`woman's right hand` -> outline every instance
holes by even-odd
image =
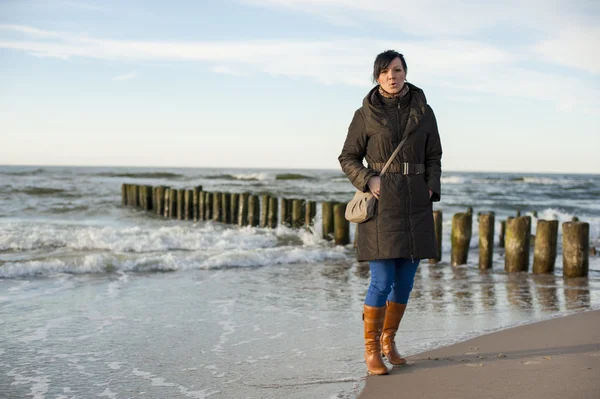
[[[380,191],[380,186],[381,178],[378,176],[374,176],[370,177],[367,183],[368,187],[370,191],[375,197],[375,198],[379,199]]]

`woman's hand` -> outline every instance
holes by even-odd
[[[431,199],[433,192],[432,190],[428,190],[429,192],[429,199]]]
[[[380,191],[380,184],[381,180],[379,176],[374,176],[370,177],[367,183],[368,187],[370,191],[375,197],[375,198],[379,199]]]

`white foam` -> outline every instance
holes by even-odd
[[[0,269],[0,277],[7,278],[41,275],[53,275],[61,273],[71,273],[75,274],[90,273],[103,273],[114,270],[122,272],[135,271],[169,271],[193,269],[214,269],[228,267],[255,267],[284,264],[309,263],[343,259],[347,256],[344,248],[340,247],[323,248],[310,246],[281,246],[272,248],[239,249],[186,252],[176,252],[124,255],[109,253],[95,253],[86,255],[52,259],[15,262],[7,262]],[[125,276],[122,281],[112,284],[108,291],[108,296],[117,296],[119,287],[127,281]]]
[[[523,182],[531,184],[550,185],[574,185],[585,184],[593,182],[593,180],[587,179],[575,179],[552,177],[530,176],[523,176]]]
[[[463,184],[467,182],[466,178],[461,176],[454,176],[450,175],[452,176],[442,176],[440,180],[441,184]]]
[[[242,180],[257,180],[262,181],[269,180],[273,180],[273,177],[268,175],[267,173],[232,173],[231,175],[237,179]]]
[[[208,389],[195,391],[190,391],[187,387],[173,383],[166,382],[163,378],[159,377],[155,377],[152,373],[143,371],[135,368],[131,371],[135,375],[143,378],[147,380],[151,381],[153,386],[162,386],[166,387],[177,386],[180,392],[187,397],[198,399],[205,399],[215,394],[221,392]]]
[[[173,250],[195,250],[218,249],[245,248],[272,246],[276,244],[277,236],[263,229],[249,228],[237,228],[210,222],[201,225],[187,224],[181,224],[157,227],[152,225],[129,227],[74,226],[54,224],[33,224],[23,223],[10,224],[6,229],[7,233],[0,235],[0,251],[5,250],[29,251],[37,249],[47,249],[64,248],[76,250],[97,250],[117,252],[149,252]]]
[[[33,398],[34,399],[44,399],[47,392],[48,392],[50,385],[50,378],[47,376],[27,377],[19,373],[15,370],[12,370],[5,374],[13,378],[13,381],[11,385],[27,385],[32,384],[30,394]]]
[[[49,332],[52,328],[56,328],[60,326],[64,322],[69,320],[73,317],[65,316],[59,318],[50,320],[44,327],[37,328],[33,334],[28,335],[20,337],[18,340],[22,342],[46,341]]]
[[[117,394],[112,392],[109,388],[105,388],[105,389],[102,393],[97,395],[99,397],[106,397],[110,398],[115,399],[117,398]]]

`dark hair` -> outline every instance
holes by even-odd
[[[400,58],[402,64],[405,71],[407,71],[407,65],[403,55],[394,50],[388,50],[378,54],[374,62],[373,73],[373,81],[376,83],[381,71],[388,67],[391,62],[396,58]]]

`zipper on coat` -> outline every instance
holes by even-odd
[[[406,200],[405,202],[407,211],[406,218],[408,222],[408,230],[409,246],[409,250],[411,258],[411,262],[414,263],[414,258],[412,242],[412,230],[410,220],[410,191],[408,188],[408,179],[405,174],[403,176],[408,195],[404,197],[408,199],[408,204]],[[402,116],[400,112],[401,108],[399,99],[397,103],[398,129],[398,139],[400,140],[402,139],[401,124],[401,120]]]

